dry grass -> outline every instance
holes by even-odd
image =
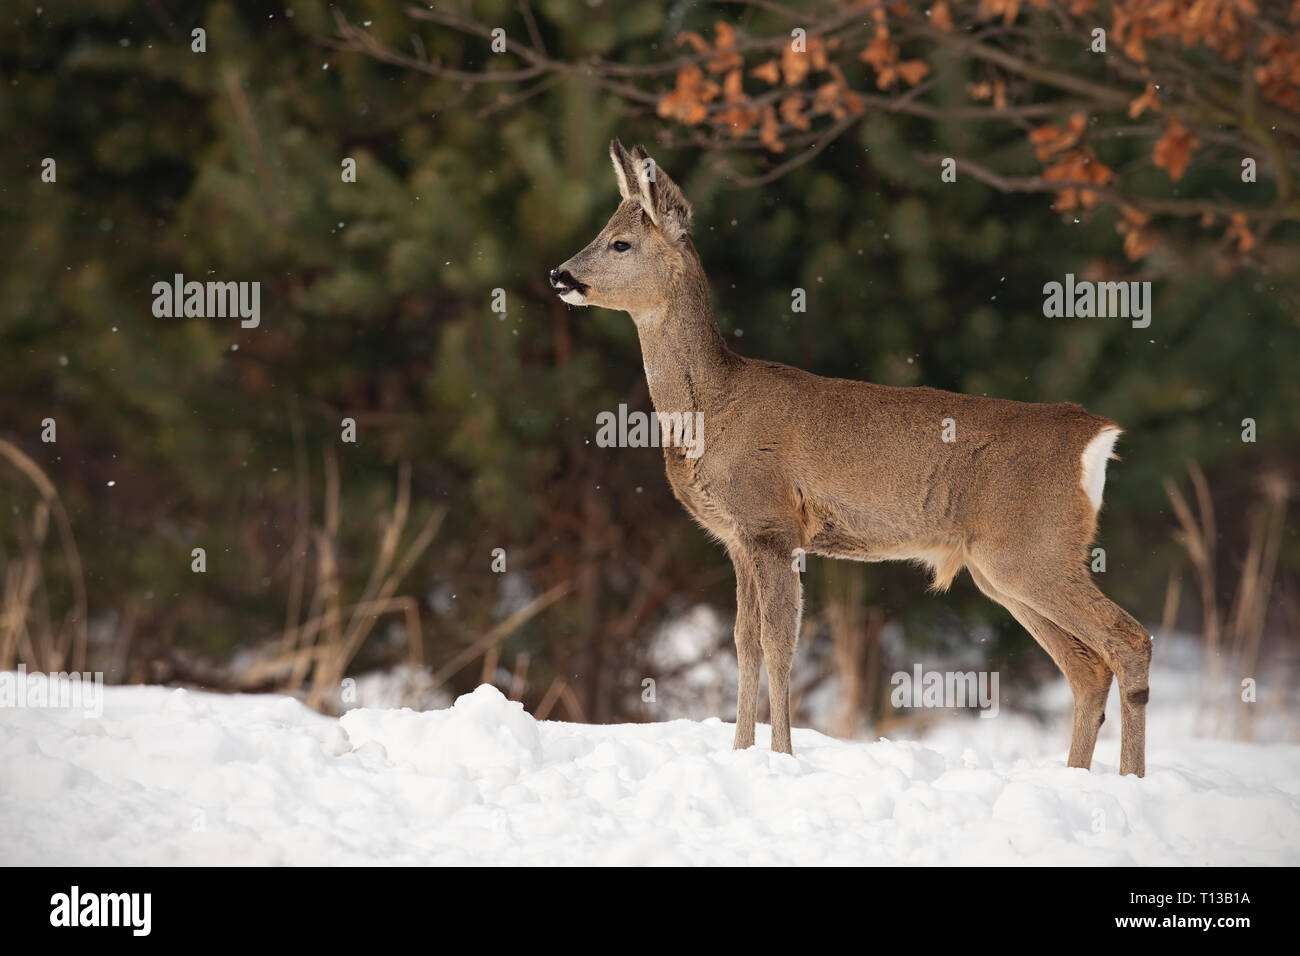
[[[411,534],[411,466],[400,464],[392,505],[377,517],[374,553],[365,582],[347,583],[340,558],[342,516],[338,459],[333,444],[323,446],[323,497],[319,521],[313,522],[309,467],[302,425],[295,414],[293,421],[296,473],[295,533],[288,568],[289,583],[284,624],[278,643],[235,675],[216,668],[200,679],[204,686],[230,690],[278,690],[303,696],[310,707],[324,711],[338,710],[343,680],[354,659],[382,616],[398,615],[403,622],[409,666],[424,666],[420,606],[414,596],[399,593],[403,581],[427,550],[445,519],[447,506],[437,507]],[[12,518],[18,553],[6,554],[0,541],[0,671],[22,664],[32,671],[84,670],[87,650],[87,601],[82,566],[69,519],[51,479],[32,459],[8,441],[0,440],[0,463],[15,471],[20,488],[13,501],[31,500],[25,509],[16,505]],[[551,588],[462,648],[431,675],[436,687],[480,656],[487,679],[494,677],[502,642],[530,619],[569,593],[570,583]],[[55,614],[48,579],[51,522],[56,530],[72,600],[68,609]],[[567,683],[559,679],[544,696],[547,710],[562,699],[574,714],[582,711]],[[136,609],[130,604],[121,615],[115,647],[123,654],[136,624]],[[522,696],[530,660],[526,654],[516,659],[511,695]]]
[[[434,688],[440,687],[457,672],[481,655],[485,660],[482,682],[492,683],[496,668],[488,665],[486,661],[497,659],[501,642],[534,616],[569,593],[572,585],[568,582],[562,582],[527,603],[504,619],[433,672],[432,681]]]
[[[883,610],[866,604],[866,573],[864,568],[848,564],[831,566],[827,575],[828,600],[825,613],[826,627],[830,634],[835,672],[841,689],[841,708],[833,723],[833,733],[840,738],[853,739],[862,733],[874,706],[875,676],[879,668],[879,636],[884,623]]]
[[[4,568],[3,592],[0,596],[0,670],[12,670],[21,663],[34,672],[85,671],[87,639],[87,603],[83,569],[67,514],[53,483],[37,463],[11,443],[0,438],[0,461],[16,471],[24,485],[35,491],[35,499],[24,510],[19,504],[21,493],[14,495],[13,523],[18,541],[18,554],[11,556],[0,553]],[[46,554],[51,518],[55,526],[71,593],[70,606],[58,614],[52,606],[50,589],[46,574]]]
[[[1198,730],[1215,734],[1229,732],[1249,740],[1259,708],[1233,707],[1228,721],[1229,702],[1238,700],[1243,679],[1257,679],[1261,650],[1274,586],[1291,484],[1283,475],[1267,474],[1261,478],[1259,499],[1251,514],[1245,553],[1240,563],[1235,589],[1226,614],[1222,610],[1216,567],[1217,534],[1213,501],[1203,472],[1194,461],[1187,466],[1195,500],[1195,509],[1176,483],[1166,477],[1164,485],[1179,525],[1175,537],[1186,553],[1193,570],[1201,602],[1201,630],[1204,637],[1204,669],[1205,681]],[[1181,578],[1171,573],[1162,622],[1162,631],[1172,628],[1181,589]]]
[[[337,710],[341,684],[354,658],[382,615],[397,613],[403,615],[408,648],[408,665],[423,667],[423,645],[418,604],[414,597],[397,594],[402,582],[432,542],[448,511],[444,505],[436,509],[404,545],[410,514],[410,464],[400,464],[393,508],[379,519],[374,559],[359,599],[345,605],[339,565],[340,498],[337,459],[333,445],[323,448],[325,494],[321,524],[311,528],[309,484],[301,428],[294,428],[298,477],[296,535],[285,626],[277,655],[250,668],[241,678],[247,685],[263,684],[269,675],[285,674],[282,690],[305,693],[308,705],[320,710]],[[483,682],[493,682],[502,642],[530,619],[568,594],[572,586],[566,582],[549,589],[472,641],[431,673],[431,688],[440,687],[458,671],[482,656]],[[561,698],[573,709],[577,700],[565,683],[548,694],[550,704]],[[528,667],[528,659],[517,662],[513,693],[521,694]]]
[[[308,705],[319,710],[337,710],[342,682],[351,663],[382,616],[399,613],[403,619],[410,666],[423,665],[423,643],[418,602],[414,597],[397,593],[404,579],[432,542],[448,511],[445,505],[434,510],[405,544],[411,507],[411,466],[401,463],[392,508],[378,517],[374,558],[358,599],[344,603],[345,584],[340,569],[340,488],[337,457],[333,444],[323,448],[324,480],[323,514],[319,525],[311,526],[309,484],[300,428],[295,428],[297,466],[297,521],[284,628],[276,655],[255,662],[236,678],[245,687],[264,686],[269,679],[282,691],[304,694]]]

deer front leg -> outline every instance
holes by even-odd
[[[749,554],[742,550],[732,550],[732,559],[737,581],[737,610],[734,636],[736,645],[739,669],[739,679],[734,749],[745,749],[754,745],[758,688],[763,654],[760,639],[761,618],[759,601]]]
[[[792,567],[784,549],[768,548],[754,553],[754,573],[761,610],[760,640],[768,675],[771,718],[771,750],[792,755],[789,706],[789,679],[794,652],[797,643],[801,612],[801,583],[798,573]]]

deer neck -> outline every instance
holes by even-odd
[[[650,395],[656,411],[665,413],[705,411],[717,405],[729,387],[729,380],[740,360],[727,346],[712,315],[706,278],[693,249],[687,259],[688,268],[675,294],[663,305],[633,316],[637,328]]]

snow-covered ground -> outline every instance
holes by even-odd
[[[1119,711],[1113,696],[1092,772],[1065,768],[1070,696],[1061,684],[1047,694],[1061,717],[1047,727],[1006,708],[994,719],[954,716],[918,740],[840,741],[803,728],[794,732],[795,757],[771,754],[764,726],[756,750],[732,752],[732,726],[717,719],[603,727],[537,721],[489,685],[434,711],[355,709],[336,721],[285,697],[217,695],[156,687],[105,688],[102,717],[67,709],[0,708],[0,862],[12,864],[1011,864],[1173,865],[1300,863],[1300,755],[1291,714],[1275,715],[1272,744],[1194,738],[1182,671],[1161,672],[1157,653],[1148,736],[1148,775],[1142,780],[1117,775]]]

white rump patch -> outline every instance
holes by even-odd
[[[1107,461],[1110,457],[1115,443],[1121,432],[1118,428],[1108,427],[1101,430],[1087,445],[1081,455],[1082,470],[1081,485],[1095,510],[1101,509]]]

